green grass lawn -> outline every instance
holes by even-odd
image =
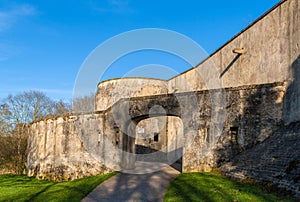
[[[54,182],[43,180],[39,180],[33,177],[30,177],[18,175],[0,175],[0,201],[39,201],[43,202],[52,201],[73,201],[71,202],[79,201],[83,198],[90,192],[98,185],[107,179],[116,174],[116,172],[107,174],[104,175],[94,176],[67,182]]]
[[[241,202],[253,202],[292,201],[294,200],[286,198],[284,199],[280,198],[273,194],[269,193],[261,188],[257,186],[244,184],[236,182],[231,181],[224,177],[218,174],[210,173],[183,173],[178,176],[170,185],[166,194],[164,201],[169,201],[173,202],[178,201],[192,201],[215,202],[232,202],[236,201]]]

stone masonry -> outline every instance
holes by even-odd
[[[300,141],[300,87],[300,2],[296,0],[283,0],[260,18],[195,67],[168,80],[141,78],[133,78],[113,79],[99,83],[95,99],[95,112],[90,114],[71,114],[49,118],[28,125],[29,136],[28,157],[27,165],[30,176],[58,181],[75,179],[117,170],[133,169],[136,161],[158,161],[171,164],[175,162],[180,163],[182,172],[209,171],[214,168],[221,168],[228,176],[241,179],[248,178],[272,182],[277,186],[289,190],[299,197]],[[243,54],[235,53],[236,49],[242,50]]]

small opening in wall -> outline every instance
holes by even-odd
[[[158,142],[159,140],[159,133],[154,133],[154,142]]]
[[[115,138],[114,142],[115,140],[115,145],[118,146],[119,142],[119,137],[120,129],[119,128],[115,128]]]
[[[206,142],[209,143],[210,143],[210,128],[206,128]]]
[[[237,143],[238,139],[237,141],[238,135],[238,127],[230,127],[231,139],[232,143],[237,144]]]
[[[101,132],[98,132],[98,146],[100,144],[101,136]]]

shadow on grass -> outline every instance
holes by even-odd
[[[274,194],[267,192],[259,187],[231,181],[224,177],[216,174],[210,173],[183,173],[171,183],[165,196],[165,201],[203,201],[207,202],[222,201],[275,201],[295,201],[289,198],[283,199],[279,198]]]
[[[89,177],[72,181],[66,182],[54,182],[43,180],[39,180],[33,177],[22,176],[18,175],[0,175],[0,201],[44,201],[42,202],[51,201],[79,201],[83,198],[90,192],[98,185],[110,177],[117,173],[108,173],[110,174]]]
[[[56,184],[56,183],[49,185],[45,187],[35,194],[34,194],[27,200],[24,201],[26,202],[30,202],[34,200],[36,198],[41,194],[45,192],[50,188]]]

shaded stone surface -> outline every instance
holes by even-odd
[[[237,179],[245,179],[250,178],[262,182],[272,182],[280,188],[283,188],[293,193],[299,197],[300,195],[300,121],[281,128],[277,131],[265,141],[244,152],[237,156],[228,163],[222,166],[221,169],[228,176]]]
[[[107,180],[101,184],[96,188],[86,197],[81,202],[94,202],[98,201],[107,202],[134,201],[138,202],[155,201],[163,201],[164,196],[169,184],[179,173],[179,172],[165,164],[163,169],[157,172],[146,174],[138,175],[140,174],[129,174],[121,173],[114,176]],[[137,162],[137,166],[143,170],[151,167],[151,163],[143,163]]]
[[[208,171],[229,161],[237,154],[242,151],[250,148],[270,136],[282,123],[282,114],[283,106],[282,102],[276,102],[280,99],[281,92],[285,92],[284,83],[246,86],[226,89],[226,119],[221,128],[221,136],[213,140],[218,123],[212,124],[212,112],[211,95],[208,90],[190,93],[181,93],[176,95],[152,96],[130,99],[121,99],[112,109],[102,113],[76,116],[68,116],[63,118],[51,119],[32,124],[30,128],[31,132],[29,150],[28,167],[31,175],[36,175],[41,178],[52,179],[73,179],[114,170],[127,169],[135,163],[135,138],[136,132],[134,123],[147,118],[149,108],[156,105],[163,106],[166,110],[167,114],[177,116],[182,120],[182,143],[178,142],[178,132],[171,134],[172,130],[168,130],[169,135],[163,146],[165,150],[159,151],[165,153],[165,160],[158,155],[152,161],[159,158],[165,163],[172,164],[179,158],[178,154],[183,154],[182,172]],[[233,145],[231,131],[232,126],[238,129],[235,143]],[[197,106],[190,105],[190,96],[197,99]],[[124,102],[129,108],[123,108]],[[113,113],[113,109],[117,111],[117,115]],[[120,128],[116,131],[116,123]],[[171,121],[168,125],[172,125]]]

